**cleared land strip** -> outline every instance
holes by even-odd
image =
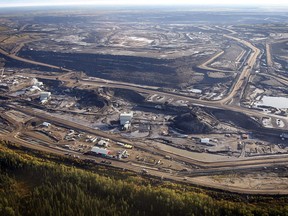
[[[79,130],[99,136],[111,139],[111,140],[131,144],[138,148],[142,149],[146,151],[150,151],[164,156],[169,155],[175,159],[202,167],[211,167],[218,168],[225,167],[248,166],[265,164],[270,163],[279,163],[288,162],[288,157],[283,155],[279,156],[257,157],[247,159],[243,160],[225,161],[219,162],[209,162],[199,161],[194,159],[181,156],[174,153],[164,151],[149,147],[144,144],[137,142],[133,142],[113,134],[109,134],[98,130],[93,129],[89,127],[76,123],[60,118],[37,111],[32,109],[24,108],[17,106],[8,106],[10,108],[24,113],[38,118],[44,120],[46,120],[56,125],[77,130]]]

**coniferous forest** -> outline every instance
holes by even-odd
[[[234,194],[169,182],[164,182],[158,179],[150,178],[126,171],[98,165],[78,160],[25,149],[14,144],[1,142],[0,147],[0,215],[6,216],[19,215],[33,215],[70,216],[75,215],[79,216],[102,215],[150,215],[195,215],[199,216],[228,215],[288,215],[288,197],[282,196],[258,196]]]

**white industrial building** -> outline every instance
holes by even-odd
[[[42,104],[46,103],[51,96],[51,92],[41,92],[40,95],[40,101]]]
[[[210,139],[208,138],[201,138],[200,141],[202,144],[210,144]]]
[[[107,149],[103,148],[101,148],[94,146],[93,148],[92,146],[91,152],[95,154],[103,156],[107,156],[111,154],[111,151]]]
[[[49,127],[51,124],[52,123],[44,122],[43,121],[42,126],[47,127]]]
[[[102,139],[98,142],[98,144],[96,145],[104,147],[108,147],[109,145],[108,141],[106,141]]]
[[[124,126],[126,124],[131,124],[131,123],[133,116],[133,112],[128,112],[130,113],[121,113],[120,116],[120,125]]]
[[[38,91],[42,91],[38,86],[34,86],[34,85],[28,89],[30,90],[28,91],[33,92]]]
[[[43,86],[43,82],[39,82],[36,78],[34,78],[31,80],[31,84],[34,86],[41,87]]]

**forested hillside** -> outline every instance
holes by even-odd
[[[128,172],[82,162],[53,155],[49,155],[39,152],[26,151],[15,145],[4,143],[0,144],[0,215],[37,215],[70,216],[75,215],[79,216],[100,215],[158,215],[198,215],[202,216],[225,215],[288,215],[287,197],[262,197],[238,195],[201,189],[187,185],[183,185],[147,178]]]

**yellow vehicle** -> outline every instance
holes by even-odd
[[[132,149],[134,147],[132,145],[126,144],[125,143],[124,148],[128,149]]]

